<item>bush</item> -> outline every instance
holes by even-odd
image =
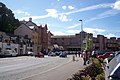
[[[101,63],[98,59],[94,59],[92,64],[87,67],[83,70],[80,70],[78,73],[74,74],[73,75],[71,79],[67,79],[70,80],[105,80],[104,70],[103,69]],[[102,61],[102,60],[101,59],[101,61]]]
[[[81,70],[77,73],[73,74],[72,79],[73,80],[84,80],[84,77],[88,76],[87,75],[84,71],[86,70]]]
[[[96,76],[96,80],[105,80],[105,73],[104,72]]]

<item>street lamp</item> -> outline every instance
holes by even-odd
[[[82,20],[78,20],[81,22],[81,36],[80,34],[81,40],[81,54],[82,52],[82,34],[83,28],[83,24]]]
[[[81,22],[81,31],[83,31],[83,21],[82,20],[78,20]]]

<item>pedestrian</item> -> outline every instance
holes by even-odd
[[[86,54],[87,56],[86,51],[85,49],[82,54],[83,60],[84,60],[84,64],[82,65],[86,65]]]
[[[75,54],[77,58],[77,51],[75,51]]]
[[[79,50],[78,55],[80,58],[81,53]]]
[[[86,50],[86,64],[89,64],[89,57],[88,50]]]

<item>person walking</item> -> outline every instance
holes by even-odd
[[[80,58],[81,56],[81,52],[79,50],[78,55]]]
[[[86,57],[87,59],[86,55],[87,57],[86,50],[84,50],[82,54],[83,60],[84,60],[84,64],[82,65],[86,65]]]
[[[86,64],[89,64],[89,54],[87,49],[86,52]]]

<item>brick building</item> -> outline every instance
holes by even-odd
[[[83,31],[82,30],[79,34],[71,35],[57,36],[52,36],[52,44],[57,44],[59,46],[63,46],[65,50],[73,50],[71,51],[81,50],[81,45],[85,44],[82,42],[84,41],[86,36],[88,36],[89,42],[90,40],[90,46],[89,43],[86,45],[89,45],[89,49],[91,50],[95,49],[93,50],[112,50],[113,51],[120,50],[120,38],[112,37],[109,39],[106,37],[103,36],[105,35],[97,35],[97,37],[93,37],[93,34],[91,33],[87,33]]]
[[[115,37],[111,37],[108,39],[109,38],[102,36],[104,35],[97,35],[96,39],[94,36],[93,41],[93,48],[96,50],[110,50],[115,51],[120,49],[120,45],[119,42],[120,44],[120,39]]]
[[[81,49],[82,44],[80,43],[83,43],[83,39],[84,40],[86,36],[89,36],[87,37],[92,39],[93,38],[93,34],[84,32],[84,31],[80,32],[79,34],[71,35],[55,36],[50,37],[52,38],[51,42],[52,40],[52,44],[57,44],[59,46],[64,46],[62,47],[66,50],[73,51],[80,51]],[[92,46],[92,45],[91,44],[91,46]]]

